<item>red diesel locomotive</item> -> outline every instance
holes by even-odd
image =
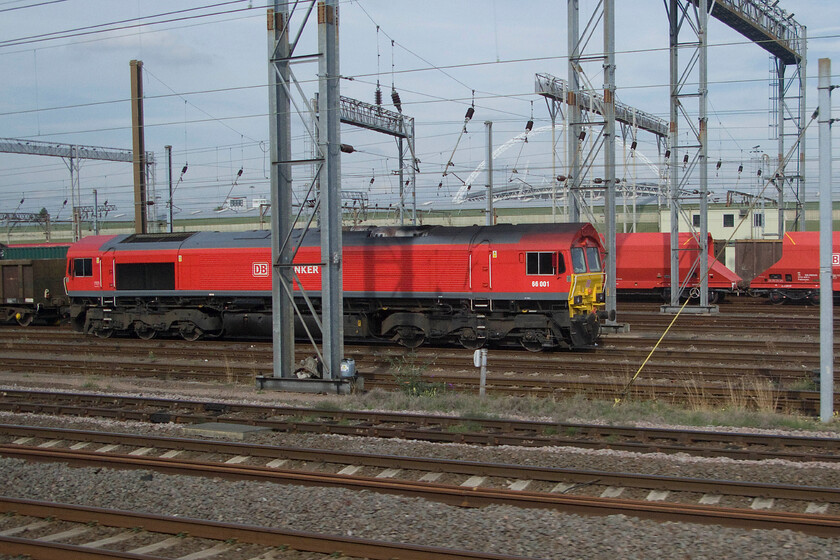
[[[478,348],[488,342],[503,343],[516,342],[532,352],[547,348],[584,348],[594,346],[599,336],[604,280],[601,258],[602,247],[597,232],[590,224],[528,224],[460,227],[429,226],[352,228],[343,232],[343,284],[345,336],[355,338],[391,339],[407,347],[417,347],[426,340],[456,341],[469,348]],[[88,237],[73,245],[68,253],[66,286],[71,300],[71,322],[76,330],[105,337],[115,333],[133,333],[144,339],[168,332],[192,341],[203,336],[271,336],[271,270],[270,231],[126,235]],[[301,232],[294,232],[291,243],[301,246],[295,258],[296,290],[300,282],[320,313],[321,270],[319,231],[313,229],[300,240]]]

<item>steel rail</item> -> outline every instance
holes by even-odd
[[[736,509],[701,505],[657,503],[618,499],[541,494],[532,492],[474,487],[464,487],[421,482],[392,480],[324,473],[300,473],[253,466],[206,464],[174,459],[122,456],[109,456],[91,452],[54,449],[24,449],[0,445],[0,455],[28,460],[65,462],[72,465],[135,469],[149,469],[169,474],[318,486],[364,490],[432,500],[460,507],[483,507],[489,505],[503,504],[523,508],[543,508],[584,515],[607,515],[622,514],[660,521],[715,524],[734,527],[790,530],[823,537],[840,537],[840,516]]]
[[[53,428],[30,427],[0,424],[0,433],[8,436],[116,444],[123,446],[142,448],[147,447],[222,455],[246,456],[267,459],[283,458],[297,461],[353,465],[386,469],[391,468],[425,472],[445,472],[453,474],[525,479],[549,483],[570,482],[581,485],[616,486],[649,490],[666,490],[676,492],[694,492],[746,497],[756,497],[829,503],[840,503],[840,489],[836,488],[721,480],[707,480],[694,478],[521,465],[366,453],[244,443],[201,440],[182,438]],[[37,449],[37,446],[21,444],[23,449]]]
[[[299,551],[319,553],[329,555],[338,552],[345,556],[386,560],[394,559],[415,560],[439,559],[446,560],[519,560],[524,557],[466,551],[419,545],[413,545],[299,531],[158,515],[73,505],[51,503],[3,497],[0,501],[0,512],[43,518],[53,518],[69,522],[84,524],[94,523],[109,527],[130,529],[141,527],[146,531],[171,535],[186,534],[192,537],[217,541],[233,539],[241,542],[272,547],[286,546]],[[152,556],[105,551],[78,546],[42,542],[41,546],[56,545],[57,551],[50,556],[42,555],[42,549],[23,549],[24,545],[37,546],[39,542],[5,537],[0,537],[5,546],[4,553],[15,554],[29,554],[36,558],[49,560],[119,558],[160,560],[160,556]]]
[[[840,438],[743,433],[724,431],[691,430],[503,419],[486,419],[413,413],[330,410],[283,406],[227,403],[89,393],[59,392],[8,389],[0,392],[0,410],[78,416],[87,415],[128,420],[187,423],[228,421],[271,428],[276,431],[398,438],[475,444],[479,445],[568,446],[643,452],[687,453],[704,456],[719,456],[752,460],[768,458],[829,461],[840,461]],[[450,429],[470,425],[470,431]]]

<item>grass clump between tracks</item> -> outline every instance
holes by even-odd
[[[697,427],[722,427],[834,432],[840,434],[840,417],[827,424],[820,423],[819,419],[795,414],[785,414],[756,409],[741,402],[712,404],[708,402],[704,405],[699,401],[689,406],[681,406],[654,400],[624,400],[618,406],[612,400],[593,400],[578,396],[562,399],[523,397],[483,397],[447,391],[437,394],[414,394],[374,390],[357,397],[359,401],[345,403],[346,407],[358,406],[368,409],[444,413],[464,419],[463,425],[467,425],[469,420],[488,419],[520,418],[562,423],[600,423],[610,425],[667,425]],[[565,433],[570,429],[557,427],[558,433]]]

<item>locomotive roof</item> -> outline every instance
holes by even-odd
[[[517,243],[526,237],[549,234],[570,236],[570,241],[580,236],[596,235],[595,228],[585,223],[545,224],[501,224],[493,226],[372,226],[345,228],[342,234],[344,245],[356,246],[390,244],[422,244],[459,243],[468,244],[486,240],[496,243]],[[102,251],[113,249],[121,251],[144,250],[163,250],[268,247],[271,241],[271,232],[263,229],[239,232],[196,232],[120,235],[106,238],[100,247]],[[310,229],[306,234],[304,245],[319,245],[320,233],[319,229]],[[304,230],[295,230],[292,238],[295,244]]]

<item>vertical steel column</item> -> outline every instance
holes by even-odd
[[[582,180],[581,173],[580,151],[581,113],[578,97],[580,93],[580,86],[577,66],[580,55],[579,34],[579,0],[567,0],[567,7],[568,19],[567,23],[568,47],[568,81],[567,102],[568,106],[567,121],[567,129],[571,136],[567,146],[569,165],[567,176],[567,186],[569,190],[567,202],[570,222],[578,222],[580,218],[580,212],[578,194]]]
[[[607,229],[606,235],[607,267],[606,303],[605,307],[610,317],[609,323],[615,322],[613,318],[617,307],[616,300],[616,192],[615,169],[615,57],[615,23],[614,0],[604,0],[604,99],[603,114],[605,122],[604,129],[605,142],[604,149],[605,177],[605,218]]]
[[[288,243],[284,249],[283,243],[294,226],[292,218],[292,183],[291,148],[291,105],[287,87],[290,75],[289,66],[290,49],[288,3],[283,0],[274,0],[272,9],[268,10],[269,105],[271,207],[272,309],[273,351],[273,376],[291,378],[294,372],[294,312],[293,301],[289,296],[293,288],[292,250]]]
[[[325,161],[322,176],[327,179],[321,183],[321,247],[323,267],[322,272],[322,286],[324,374],[324,378],[330,379],[339,377],[343,350],[342,249],[340,183],[340,123],[338,17],[338,0],[325,0],[318,3],[319,76],[319,142]]]
[[[784,190],[786,182],[785,163],[784,126],[785,120],[784,116],[785,110],[785,65],[782,60],[777,57],[775,61],[777,85],[778,89],[776,94],[779,100],[778,104],[777,113],[778,153],[775,173],[772,179],[778,190],[778,238],[782,241],[786,229],[785,224]]]
[[[93,207],[93,235],[99,235],[99,215],[98,198],[98,194],[97,189],[93,189],[94,204]]]
[[[797,221],[796,228],[799,231],[806,231],[806,168],[805,164],[806,146],[806,139],[804,134],[801,134],[799,141],[799,157],[797,169],[798,173],[797,200]],[[797,133],[801,133],[806,125],[807,119],[806,101],[807,51],[807,41],[806,30],[803,26],[801,48],[802,56],[797,66],[799,78],[799,115]]]
[[[131,100],[133,152],[134,182],[135,233],[147,233],[148,227],[146,197],[146,157],[144,135],[142,61],[130,60],[131,74]]]
[[[834,359],[833,342],[833,304],[832,271],[833,238],[832,217],[832,199],[831,188],[832,184],[831,141],[831,60],[823,57],[819,61],[819,79],[818,83],[819,109],[818,123],[819,129],[819,180],[820,192],[819,197],[820,229],[820,406],[821,422],[831,422],[833,415],[833,363]]]
[[[173,217],[173,196],[172,173],[172,153],[171,155],[172,145],[166,145],[165,148],[167,164],[167,176],[169,199],[169,215],[168,232],[173,234],[173,228],[174,224]]]
[[[399,222],[400,226],[404,226],[405,202],[404,168],[404,153],[403,138],[399,137],[398,140],[398,144],[399,160],[398,164],[399,190],[399,198],[400,202],[399,207]]]
[[[680,81],[678,58],[680,22],[679,0],[669,0],[668,14],[669,18],[670,87],[670,145],[671,151],[669,163],[670,167],[670,174],[669,178],[670,186],[669,193],[670,215],[670,235],[671,257],[670,261],[671,279],[671,306],[677,306],[679,302],[679,256],[676,249],[679,245],[679,183],[680,176],[678,164],[679,144],[678,132]]]
[[[699,0],[699,26],[698,30],[699,68],[699,121],[698,136],[699,150],[700,212],[700,237],[698,244],[700,251],[699,266],[700,282],[700,307],[704,308],[709,306],[708,296],[708,203],[707,128],[708,124],[707,111],[708,84],[707,79],[708,17],[708,0]]]
[[[80,182],[80,159],[78,155],[78,147],[72,144],[69,149],[70,153],[67,163],[70,171],[71,185],[71,203],[73,215],[73,241],[76,242],[81,238],[81,229],[80,216],[78,209],[81,205]]]
[[[493,215],[493,152],[492,129],[492,121],[485,121],[486,137],[486,157],[487,161],[486,170],[486,193],[487,203],[485,224],[490,227],[494,222]]]

